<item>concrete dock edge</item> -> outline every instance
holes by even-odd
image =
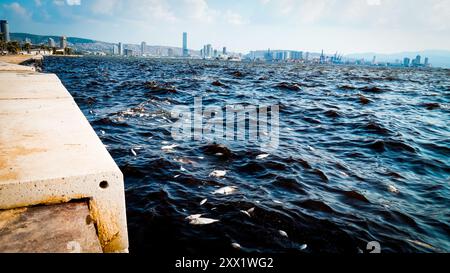
[[[0,210],[23,208],[39,205],[49,205],[78,200],[87,200],[90,214],[95,224],[99,241],[104,252],[128,252],[128,242],[123,175],[114,161],[67,90],[55,74],[36,73],[32,67],[0,63]],[[45,228],[44,222],[41,228]]]

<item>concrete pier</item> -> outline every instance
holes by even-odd
[[[29,208],[33,206],[52,205],[77,200],[85,201],[94,226],[103,252],[128,252],[128,245],[123,178],[121,172],[68,92],[56,75],[38,73],[23,67],[0,63],[0,209],[3,213],[12,209]],[[0,252],[15,252],[5,247],[2,237],[2,228],[0,224]],[[44,229],[48,228],[46,221],[33,221],[34,225],[42,225],[38,228]],[[47,247],[46,252],[58,252],[56,245],[54,251]],[[71,221],[67,221],[66,226],[72,226]],[[9,233],[15,231],[9,227]],[[43,248],[35,248],[37,252]]]

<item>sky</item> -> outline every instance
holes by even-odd
[[[450,50],[450,0],[26,0],[0,0],[0,18],[9,20],[10,32],[24,32],[36,34],[62,35],[93,39],[108,42],[139,43],[144,40],[150,45],[181,46],[182,32],[188,32],[188,48],[199,49],[210,42],[217,49],[225,46],[232,51],[245,53],[251,50],[282,49],[298,50],[318,52],[323,49],[327,52],[338,52],[345,54],[366,52],[389,53],[435,49]]]

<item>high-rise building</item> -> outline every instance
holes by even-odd
[[[115,44],[113,44],[112,49],[112,54],[114,55],[118,55],[119,54],[118,50],[118,46]]]
[[[189,53],[188,51],[187,40],[187,33],[185,32],[183,32],[183,57],[188,57]]]
[[[174,56],[174,52],[172,48],[168,48],[168,52],[167,53],[168,57],[173,57]]]
[[[143,56],[146,52],[146,42],[143,41],[141,44],[141,56]]]
[[[51,48],[55,48],[56,46],[55,42],[53,38],[48,38],[48,46]]]
[[[126,56],[130,57],[133,56],[133,50],[129,49],[125,49],[124,51],[125,55]]]
[[[207,56],[207,45],[204,45],[203,50],[203,56],[201,57],[206,58]]]
[[[212,52],[213,54],[212,50],[212,46],[211,44],[207,44],[206,47],[206,58],[211,58],[212,56]]]
[[[421,62],[421,56],[419,55],[417,55],[415,59],[414,63],[416,66],[420,66]]]
[[[67,40],[66,36],[61,36],[60,39],[60,47],[61,49],[65,49],[67,46]]]
[[[4,41],[8,42],[10,41],[10,37],[9,30],[8,21],[6,20],[0,20],[0,31],[2,35],[2,37]]]
[[[123,45],[120,41],[118,44],[118,53],[121,57],[122,56],[124,51],[123,49]]]
[[[427,57],[425,57],[424,62],[424,66],[427,67],[429,66],[429,58]]]
[[[303,57],[303,52],[299,51],[291,51],[290,54],[291,59],[296,60],[301,60]]]
[[[403,66],[405,67],[409,67],[410,65],[410,58],[405,57],[403,61]]]
[[[223,55],[227,55],[227,48],[225,47],[223,47],[222,53]]]

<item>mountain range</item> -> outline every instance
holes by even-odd
[[[363,53],[349,54],[344,56],[345,58],[354,59],[359,59],[372,60],[375,55],[377,62],[394,62],[398,60],[402,62],[405,57],[413,59],[419,54],[422,58],[422,63],[425,57],[429,57],[429,62],[435,67],[439,67],[450,68],[450,50],[423,50],[425,51],[405,52],[387,54],[369,53]],[[67,41],[70,46],[77,50],[84,51],[99,51],[110,52],[115,44],[113,43],[105,42],[89,39],[74,37],[67,37]],[[54,39],[55,43],[59,45],[60,36],[48,35],[38,35],[26,33],[10,33],[11,39],[14,40],[25,41],[26,38],[30,39],[33,44],[47,44],[49,38]],[[146,45],[146,52],[153,55],[167,55],[170,48],[175,55],[182,55],[182,48],[178,47],[162,46]],[[124,48],[127,48],[137,52],[140,52],[140,45],[134,44],[124,44]],[[201,52],[194,50],[189,50],[190,55],[195,56],[199,56]]]
[[[76,50],[81,51],[88,51],[97,52],[95,51],[111,52],[114,45],[118,45],[116,43],[112,43],[83,38],[73,37],[67,37],[67,42],[69,46]],[[58,46],[61,36],[47,35],[40,35],[25,33],[10,33],[11,40],[25,41],[26,39],[30,40],[32,44],[48,44],[48,39],[52,38],[55,42]],[[173,50],[173,54],[181,56],[182,54],[182,48],[178,47],[163,46],[153,45],[146,45],[146,53],[154,55],[167,55],[169,49]],[[140,52],[141,46],[137,44],[124,44],[124,48],[130,49],[136,52]],[[189,54],[195,56],[199,56],[200,52],[195,50],[189,50]]]
[[[394,62],[398,59],[401,63],[405,57],[412,59],[416,58],[416,56],[420,54],[422,63],[424,62],[425,57],[429,57],[429,61],[433,67],[437,67],[450,68],[450,50],[424,50],[422,51],[418,51],[404,52],[389,54],[368,53],[350,54],[345,56],[346,58],[357,59],[363,59],[370,61],[376,56],[376,62]]]

